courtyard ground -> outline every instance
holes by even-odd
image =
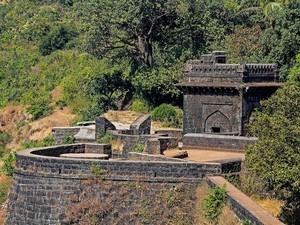
[[[201,162],[207,162],[221,160],[235,158],[240,158],[244,159],[246,155],[242,152],[223,151],[208,149],[187,149],[189,150],[184,150],[188,152],[188,156],[185,160]],[[176,149],[172,149],[164,151],[164,155],[168,157],[171,157],[177,154],[183,150]]]

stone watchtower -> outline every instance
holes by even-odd
[[[183,123],[183,130],[184,134],[191,133],[204,133],[224,135],[232,135],[241,136],[247,133],[247,126],[251,114],[254,109],[260,105],[260,101],[269,97],[280,87],[278,70],[276,64],[226,64],[226,52],[220,51],[215,51],[210,54],[202,55],[200,60],[193,60],[186,63],[184,69],[184,79],[182,83],[179,83],[175,85],[183,91],[184,96],[183,105],[184,110]]]

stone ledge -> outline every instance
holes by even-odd
[[[252,224],[257,225],[284,225],[284,224],[256,203],[230,183],[223,178],[224,177],[217,176],[215,177],[208,177],[209,184],[213,186],[217,186],[221,187],[226,184],[226,189],[228,197],[228,200],[231,206],[231,207],[241,219],[246,219],[250,220]]]
[[[183,136],[183,148],[185,149],[196,148],[215,148],[222,149],[230,151],[244,151],[245,147],[256,142],[259,138],[253,137],[234,136],[222,135],[208,134],[200,133],[188,133]]]

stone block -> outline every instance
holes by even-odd
[[[134,121],[130,126],[130,131],[131,129],[133,131],[133,135],[141,135],[150,134],[151,126],[151,116],[148,114],[143,114]]]
[[[104,136],[105,135],[107,130],[114,130],[116,129],[115,125],[110,122],[110,121],[103,117],[97,117],[95,120],[95,139],[97,140],[100,136]]]
[[[161,154],[161,152],[160,141],[156,138],[151,138],[147,140],[146,145],[146,153],[151,154]]]

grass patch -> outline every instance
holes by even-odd
[[[217,222],[213,222],[211,221],[205,216],[204,211],[204,201],[205,199],[209,194],[211,190],[208,185],[207,183],[201,183],[203,184],[199,185],[196,191],[196,202],[195,206],[196,210],[196,219],[195,224],[200,225],[213,225],[217,224],[228,225],[240,225],[241,223],[232,210],[231,211],[229,205],[225,204],[222,209]]]
[[[144,152],[145,147],[144,143],[143,145],[140,141],[137,141],[133,147],[133,152],[142,153]]]
[[[0,179],[0,205],[1,205],[6,201],[7,197],[11,182],[11,179],[7,177],[3,176],[1,176]]]
[[[279,215],[284,204],[284,202],[276,199],[267,197],[268,198],[262,198],[256,195],[252,195],[254,196],[251,196],[251,199],[257,203],[262,207],[269,212],[274,216],[277,217]]]

